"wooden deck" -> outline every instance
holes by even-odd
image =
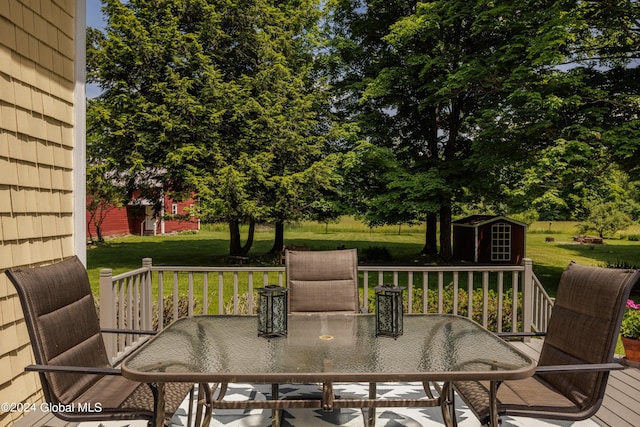
[[[602,406],[592,420],[604,427],[640,427],[640,369],[628,366],[626,370],[614,371],[610,376],[604,401]],[[16,427],[71,427],[78,426],[78,423],[70,423],[62,421],[49,414],[32,413],[13,425]],[[522,351],[537,360],[543,341],[539,339],[533,339],[530,343],[516,342],[512,343]],[[104,424],[109,426],[111,423]]]

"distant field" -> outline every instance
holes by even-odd
[[[228,253],[228,231],[225,224],[205,225],[198,233],[150,237],[130,236],[115,238],[101,245],[88,250],[88,267],[93,289],[98,289],[99,272],[100,268],[112,268],[115,274],[139,268],[143,257],[151,257],[155,265],[199,265],[203,266],[228,265],[225,258]],[[577,233],[576,222],[536,222],[527,229],[527,257],[533,260],[535,272],[547,289],[554,294],[561,271],[572,261],[587,265],[619,264],[640,266],[640,241],[629,241],[626,236],[640,235],[640,225],[635,225],[611,238],[607,238],[604,245],[584,245],[573,243],[573,236]],[[393,258],[385,264],[404,265],[414,265],[433,264],[434,261],[420,254],[424,244],[425,225],[371,227],[347,216],[339,222],[326,225],[313,222],[304,222],[285,226],[285,242],[289,245],[305,245],[317,250],[334,249],[341,246],[358,248],[361,252],[370,247],[386,248]],[[261,226],[256,229],[255,241],[250,254],[252,265],[276,265],[279,257],[267,254],[273,243],[273,228],[266,226]],[[545,242],[546,237],[553,237],[554,242]]]

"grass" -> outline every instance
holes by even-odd
[[[152,257],[154,265],[210,266],[227,265],[226,256],[228,249],[228,231],[225,225],[204,225],[200,232],[151,237],[131,236],[114,238],[101,245],[89,248],[87,254],[89,276],[94,293],[98,294],[100,268],[111,268],[114,275],[139,268],[143,257]],[[561,273],[571,261],[586,265],[603,266],[609,264],[622,264],[640,266],[640,241],[628,240],[627,236],[640,236],[640,225],[636,225],[605,240],[604,245],[588,245],[576,244],[572,239],[577,233],[576,222],[536,222],[527,229],[526,257],[533,259],[535,273],[550,294],[554,297]],[[427,265],[435,262],[419,253],[424,246],[425,226],[391,226],[371,228],[352,218],[346,217],[339,222],[326,225],[310,222],[288,225],[285,229],[285,242],[289,245],[310,246],[313,250],[332,249],[342,246],[358,248],[361,255],[368,247],[386,248],[391,254],[393,260],[383,262],[387,265]],[[274,231],[271,227],[257,227],[249,265],[278,265],[279,256],[266,254],[271,248]],[[548,242],[546,237],[553,237],[554,242]],[[624,353],[620,344],[617,353]]]
[[[131,236],[114,238],[101,245],[89,248],[87,253],[89,277],[95,292],[98,288],[100,268],[112,268],[114,275],[141,267],[141,258],[152,257],[154,265],[210,266],[228,265],[226,258],[228,251],[228,230],[224,224],[204,225],[201,232],[151,237]],[[624,263],[631,265],[640,265],[640,242],[628,240],[626,235],[640,235],[640,225],[636,225],[606,240],[604,245],[581,245],[573,242],[573,236],[577,233],[576,222],[537,222],[528,227],[526,256],[533,260],[535,273],[550,293],[554,295],[562,271],[572,261],[582,264],[599,266]],[[285,228],[285,244],[310,246],[313,250],[332,249],[342,246],[358,248],[361,254],[368,247],[384,247],[392,254],[392,260],[383,263],[389,265],[429,265],[435,262],[420,254],[424,241],[425,230],[424,225],[408,226],[388,226],[371,228],[352,218],[346,217],[339,222],[326,225],[313,222],[306,222],[289,225]],[[270,226],[257,227],[249,265],[277,265],[279,257],[267,254],[271,247],[274,232]],[[546,237],[553,237],[554,242],[547,242]]]

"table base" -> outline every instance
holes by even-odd
[[[300,408],[319,409],[326,411],[341,408],[366,408],[370,409],[396,407],[432,407],[441,406],[444,419],[451,421],[451,417],[446,415],[448,411],[448,399],[442,399],[451,388],[449,383],[443,384],[441,395],[435,396],[431,393],[430,384],[424,381],[423,386],[427,397],[418,399],[382,399],[376,398],[376,383],[369,383],[369,398],[335,398],[333,391],[333,383],[322,383],[322,396],[316,399],[283,399],[273,398],[268,400],[252,401],[241,400],[243,401],[224,400],[228,385],[225,383],[214,386],[214,390],[209,396],[209,401],[204,400],[200,401],[206,408],[206,412],[210,414],[214,409],[272,409],[272,426],[280,427],[280,409]],[[365,419],[365,424],[371,427],[375,426],[375,410],[369,410],[368,415]],[[272,384],[272,397],[279,395],[278,384]],[[215,398],[211,398],[217,388],[220,388]],[[455,425],[450,422],[446,425]],[[210,416],[205,418],[210,420]]]

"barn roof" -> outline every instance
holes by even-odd
[[[463,226],[470,227],[476,227],[484,225],[490,223],[498,221],[502,221],[507,222],[525,227],[527,227],[527,224],[511,219],[507,217],[496,215],[472,215],[452,222],[453,225]]]

